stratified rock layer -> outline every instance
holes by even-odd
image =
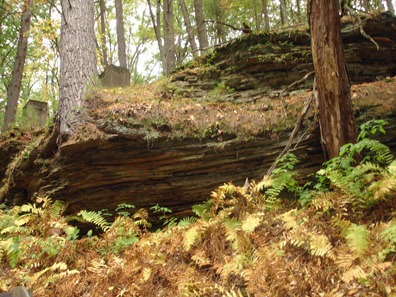
[[[306,27],[301,27],[281,32],[277,31],[272,33],[254,34],[235,40],[221,47],[215,49],[212,53],[199,62],[195,61],[183,67],[176,73],[172,77],[175,92],[184,96],[190,96],[198,100],[205,101],[209,100],[241,102],[241,103],[267,101],[279,96],[311,89],[313,81],[313,75],[304,81],[289,88],[288,87],[295,82],[302,79],[305,75],[313,71],[313,65],[310,44],[310,37]],[[396,18],[386,13],[373,18],[363,19],[362,29],[379,45],[378,51],[375,44],[362,36],[358,23],[352,18],[342,23],[342,34],[345,59],[351,82],[355,84],[374,81],[389,76],[396,76]]]

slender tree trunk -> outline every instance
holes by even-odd
[[[26,0],[23,11],[21,19],[21,26],[19,39],[18,41],[17,52],[14,65],[12,74],[11,83],[7,91],[7,103],[4,121],[3,132],[9,129],[11,124],[15,120],[16,110],[17,108],[24,68],[27,52],[29,32],[30,31],[32,11],[31,10],[33,4],[33,0]]]
[[[197,54],[197,47],[195,39],[193,30],[191,24],[191,22],[187,8],[185,3],[184,0],[179,0],[179,4],[183,15],[184,23],[186,27],[187,35],[188,33],[188,39],[194,56],[198,55]]]
[[[289,24],[287,14],[287,9],[285,0],[280,0],[280,8],[281,22],[282,26],[289,26]]]
[[[343,52],[340,27],[339,13],[337,0],[310,0],[310,14],[309,18],[311,33],[311,39],[312,53],[317,84],[318,96],[319,122],[321,130],[322,143],[327,157],[329,159],[339,156],[340,147],[347,143],[352,143],[356,141],[356,124],[352,109],[350,85],[346,69]]]
[[[300,0],[296,0],[297,17],[298,23],[301,23],[302,22],[301,9]]]
[[[150,0],[147,0],[148,5],[151,19],[157,41],[158,46],[160,54],[161,61],[163,66],[163,73],[165,76],[165,65],[166,65],[164,49],[163,48],[161,32],[160,28],[161,20],[160,15],[161,7],[160,3],[161,4],[160,0],[157,0],[156,18],[153,13]]]
[[[119,62],[121,67],[126,68],[127,68],[126,48],[125,37],[124,25],[122,0],[115,0],[116,15],[117,31],[118,52]]]
[[[169,75],[172,70],[174,69],[176,60],[175,42],[174,29],[174,19],[173,4],[173,0],[163,0],[163,8],[164,30],[164,39],[165,61],[165,75]]]
[[[369,13],[371,10],[370,0],[363,0],[363,6],[366,12]]]
[[[393,14],[395,14],[395,10],[393,5],[392,0],[386,0],[387,5],[388,9],[388,11],[389,11]]]
[[[268,0],[261,0],[262,2],[262,12],[264,16],[264,18],[265,30],[268,31],[270,30],[270,24],[268,10]]]
[[[208,37],[205,22],[203,10],[203,1],[201,0],[194,0],[195,15],[198,33],[198,39],[199,41],[201,54],[204,53],[209,46]]]
[[[105,19],[106,7],[105,2],[104,0],[100,0],[100,9],[101,29],[101,35],[102,47],[103,62],[102,62],[104,67],[108,66],[107,48],[106,37],[106,30]]]
[[[378,0],[378,7],[381,12],[384,12],[385,11],[385,7],[382,1],[383,0]]]
[[[60,73],[59,102],[57,123],[59,126],[60,138],[60,142],[64,142],[78,130],[78,129],[85,121],[84,105],[87,85],[93,82],[98,75],[96,63],[94,23],[94,0],[61,0],[62,8],[61,39],[60,46],[61,50],[60,59]]]
[[[259,31],[260,29],[260,25],[257,9],[257,5],[256,0],[253,0],[254,8],[255,17],[256,31]]]

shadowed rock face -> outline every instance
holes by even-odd
[[[276,140],[268,138],[259,138],[243,141],[231,139],[220,142],[208,140],[197,141],[187,140],[174,142],[160,139],[148,145],[145,140],[112,134],[100,139],[70,143],[63,146],[60,151],[61,157],[52,160],[50,165],[31,168],[15,177],[12,191],[7,201],[11,203],[23,194],[22,200],[26,201],[35,196],[49,195],[54,200],[64,200],[69,202],[68,212],[73,213],[82,209],[93,210],[101,210],[105,208],[113,212],[120,203],[134,204],[137,209],[150,207],[157,204],[172,209],[174,214],[180,216],[191,214],[191,206],[206,200],[214,189],[226,182],[232,181],[234,184],[242,186],[246,178],[261,178],[277,156],[283,150],[290,134],[285,132]],[[310,134],[300,142],[297,149],[290,151],[298,156],[300,162],[297,167],[301,178],[319,169],[324,160],[318,136]],[[388,134],[379,139],[389,146],[396,152],[396,121],[394,117],[387,128]]]
[[[287,143],[291,131],[279,132],[276,137],[263,136],[242,140],[230,135],[224,136],[221,142],[215,138],[174,140],[160,138],[150,141],[146,140],[144,131],[101,119],[92,119],[87,125],[89,137],[71,141],[62,145],[57,154],[50,156],[45,160],[37,160],[23,165],[8,181],[9,189],[0,199],[10,204],[26,202],[37,196],[49,195],[54,200],[61,199],[69,202],[68,212],[73,213],[81,209],[94,210],[108,209],[113,212],[120,203],[134,204],[137,209],[150,207],[157,204],[172,209],[174,214],[181,216],[190,213],[192,205],[205,201],[216,187],[231,181],[237,185],[243,185],[246,178],[261,178]],[[270,35],[249,36],[216,50],[211,62],[218,69],[227,69],[236,65],[228,74],[220,75],[217,70],[204,74],[197,74],[190,69],[185,69],[172,76],[182,92],[201,101],[219,81],[236,90],[219,94],[222,100],[248,102],[267,100],[270,93],[277,94],[291,83],[305,75],[312,67],[309,56],[301,56],[301,51],[309,51],[309,40],[305,33],[296,32],[291,35],[294,47],[286,46],[288,32],[278,34],[276,44],[285,44],[272,50],[274,55],[286,55],[288,51],[300,57],[296,60],[276,62],[276,56],[272,57],[273,62],[264,63],[260,56],[269,46],[257,46],[251,50],[254,45],[265,44]],[[354,82],[375,80],[377,76],[382,77],[396,74],[396,57],[394,44],[390,43],[377,52],[371,43],[356,35],[356,27],[350,26],[351,30],[344,30],[344,41],[350,47],[346,46],[348,67]],[[300,161],[298,168],[302,178],[309,173],[315,172],[324,161],[318,134],[307,133],[293,152]],[[396,39],[393,19],[386,16],[372,24],[366,19],[366,32],[378,36]],[[396,118],[389,118],[391,124],[387,128],[388,134],[380,140],[396,151]],[[309,88],[311,83],[306,81],[297,88]],[[7,164],[0,164],[2,179]],[[0,146],[0,152],[9,153],[6,148]],[[0,158],[8,162],[12,159],[8,153],[8,158]],[[297,135],[295,142],[301,137]]]
[[[107,140],[95,140],[67,144],[61,148],[61,157],[49,166],[32,171],[18,177],[18,184],[13,190],[25,191],[25,198],[48,195],[55,200],[59,199],[70,201],[68,209],[71,213],[81,209],[100,210],[104,208],[113,210],[121,203],[133,204],[138,208],[152,206],[156,204],[170,208],[177,216],[190,213],[192,205],[207,200],[214,189],[226,182],[232,181],[235,185],[243,185],[246,178],[261,178],[266,172],[279,152],[283,149],[288,139],[288,134],[286,133],[277,141],[267,138],[259,138],[248,141],[240,141],[236,139],[227,140],[220,143],[212,140],[195,141],[189,140],[172,142],[168,140],[154,141],[148,148],[147,141],[133,140],[111,134]],[[315,171],[324,160],[317,136],[303,141],[295,152],[300,156],[302,170],[308,172]]]

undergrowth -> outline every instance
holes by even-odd
[[[118,214],[112,223],[106,221],[102,212],[82,211],[76,216],[70,217],[62,215],[67,205],[46,197],[38,199],[36,203],[0,210],[0,290],[7,291],[20,284],[34,289],[34,296],[393,296],[396,289],[395,257],[396,247],[396,221],[395,217],[396,161],[387,147],[366,136],[383,130],[384,122],[374,121],[362,126],[357,144],[343,146],[339,157],[325,164],[323,169],[313,176],[311,182],[302,185],[297,182],[297,173],[293,171],[297,160],[290,154],[280,160],[271,176],[266,176],[260,181],[247,183],[242,187],[228,183],[214,190],[208,202],[193,207],[196,216],[178,221],[171,217],[168,209],[156,205],[151,209],[162,214],[163,228],[153,233],[148,231],[148,210],[134,210],[132,205],[121,205],[117,210]],[[79,234],[79,230],[70,223],[75,219],[91,222],[103,231],[101,235]],[[360,162],[354,161],[358,154]]]

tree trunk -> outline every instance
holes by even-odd
[[[172,70],[174,69],[176,60],[175,42],[174,29],[174,19],[173,4],[173,0],[163,0],[163,8],[164,30],[164,40],[165,62],[165,75],[169,75]]]
[[[87,84],[92,83],[98,75],[96,63],[94,23],[94,0],[61,0],[62,8],[61,38],[60,45],[61,50],[60,57],[60,79],[59,94],[58,121],[60,136],[60,142],[64,142],[77,131],[80,125],[84,124],[85,120],[84,107],[86,88]]]
[[[183,15],[184,23],[186,27],[186,30],[188,35],[188,39],[194,56],[198,55],[197,54],[197,46],[196,44],[194,35],[188,11],[185,3],[184,0],[179,0],[179,4]]]
[[[298,23],[300,23],[302,22],[301,12],[301,9],[300,0],[296,0],[297,17]]]
[[[365,10],[365,12],[369,13],[371,10],[370,0],[363,0],[363,6]]]
[[[257,5],[256,0],[253,0],[254,7],[255,21],[256,27],[256,31],[259,31],[260,29],[260,25],[257,9]]]
[[[268,0],[261,0],[262,2],[262,12],[264,16],[264,18],[265,30],[268,31],[270,30],[270,25],[268,11]]]
[[[127,68],[126,48],[125,39],[124,23],[123,16],[123,7],[122,0],[115,0],[116,15],[117,31],[118,52],[119,62],[121,67],[126,68]]]
[[[340,147],[347,143],[352,143],[356,141],[356,124],[352,109],[350,85],[345,65],[341,36],[338,6],[337,0],[311,0],[309,4],[310,6],[310,13],[309,20],[310,24],[312,53],[317,84],[319,121],[321,132],[322,143],[325,150],[325,156],[329,159],[339,156]]]
[[[160,54],[161,61],[163,66],[163,70],[165,70],[165,63],[166,65],[165,59],[165,55],[163,47],[161,34],[160,27],[160,11],[161,5],[160,0],[157,0],[157,9],[156,14],[157,18],[155,18],[154,14],[153,14],[150,0],[147,0],[147,1],[149,8],[150,15],[154,30],[158,45]],[[165,71],[163,71],[163,74],[165,74]]]
[[[209,46],[208,37],[205,22],[203,10],[203,1],[201,0],[194,0],[195,15],[197,28],[198,32],[198,38],[200,46],[200,50],[201,54],[205,52]]]
[[[31,10],[33,4],[33,0],[26,0],[23,11],[21,19],[21,23],[20,36],[18,41],[17,52],[14,65],[12,74],[11,83],[7,91],[7,103],[4,121],[3,132],[9,130],[11,123],[15,120],[16,110],[17,108],[24,68],[27,52],[29,32],[30,31],[32,11]]]
[[[281,22],[282,26],[289,26],[289,24],[287,14],[287,9],[285,0],[280,0],[280,6]]]
[[[386,0],[387,5],[388,9],[388,11],[390,11],[393,15],[395,14],[395,10],[393,5],[392,0]]]
[[[100,0],[100,9],[101,29],[101,34],[102,48],[103,62],[102,62],[104,67],[108,66],[107,48],[106,37],[105,15],[106,10],[106,6],[104,0]]]

